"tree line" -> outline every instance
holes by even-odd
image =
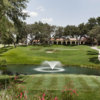
[[[35,22],[34,24],[27,25],[27,24],[25,25],[26,29],[25,27],[26,31],[26,38],[29,33],[31,37],[31,43],[29,44],[32,44],[32,41],[35,40],[40,40],[40,43],[44,44],[51,43],[49,42],[51,38],[57,39],[62,38],[70,37],[71,38],[75,38],[80,41],[81,41],[82,37],[84,37],[88,40],[87,43],[91,45],[99,45],[100,43],[100,17],[96,17],[98,18],[92,18],[88,19],[88,22],[86,23],[82,23],[77,26],[73,25],[67,25],[66,27],[58,26],[50,25],[46,23],[39,22]]]
[[[87,39],[89,44],[92,45],[99,45],[100,43],[100,17],[94,18],[95,17],[88,19],[87,23],[82,23],[77,26],[73,25],[68,25],[65,27],[61,26],[49,25],[48,23],[36,22],[32,24],[27,24],[23,21],[27,18],[25,17],[29,17],[28,14],[23,12],[24,9],[26,9],[28,0],[0,0],[0,43],[5,44],[3,45],[10,44],[14,44],[14,45],[16,48],[16,44],[21,43],[27,44],[28,38],[30,41],[31,46],[33,42],[33,40],[40,40],[40,43],[43,44],[50,44],[50,39],[53,38],[57,39],[58,38],[63,38],[67,37],[74,38],[78,39],[80,41],[82,37],[88,38]]]

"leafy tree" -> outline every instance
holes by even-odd
[[[78,34],[79,32],[78,36],[79,40],[79,44],[80,42],[82,37],[86,37],[88,34],[88,28],[86,24],[82,23],[78,25],[79,30]]]
[[[25,13],[23,13],[23,9],[27,8],[26,7],[26,2],[27,4],[28,0],[0,0],[0,18],[1,20],[3,16],[7,16],[10,20],[14,22],[15,25],[17,25],[21,20],[26,18],[27,14]]]
[[[87,26],[90,31],[93,27],[97,25],[97,22],[95,18],[90,18],[88,21]]]
[[[79,30],[78,27],[71,25],[69,27],[69,25],[65,27],[64,31],[64,35],[67,36],[73,37],[79,34]]]
[[[5,44],[3,45],[7,44],[11,44],[12,42],[10,31],[10,30],[13,26],[13,24],[11,22],[10,23],[6,17],[3,17],[1,21],[2,23],[2,25],[0,27],[0,37],[1,43]]]
[[[45,44],[49,44],[51,36],[51,31],[52,33],[53,29],[49,24],[40,22],[36,22],[28,27],[31,27],[29,29],[31,30],[29,30],[31,38],[31,42],[32,41],[35,39],[40,40],[40,43]]]
[[[56,27],[55,36],[55,37],[62,38],[60,37],[64,36],[64,28],[62,27]]]
[[[96,26],[91,30],[89,31],[89,35],[91,39],[92,43],[93,44],[91,45],[96,44],[98,45],[100,42],[100,26]]]
[[[80,23],[82,24],[79,24],[78,29],[79,27],[79,35],[82,37],[86,35],[87,35],[88,30],[86,25],[84,23]]]
[[[100,25],[100,17],[97,17],[96,21],[97,19],[97,24]]]
[[[29,1],[27,0],[0,0],[0,24],[2,24],[2,27],[0,27],[0,32],[2,40],[2,43],[6,43],[7,42],[3,42],[7,40],[9,42],[11,40],[6,37],[12,38],[13,36],[13,32],[12,34],[11,30],[10,30],[10,32],[7,31],[10,29],[11,29],[11,27],[8,26],[11,26],[7,23],[5,22],[7,21],[8,22],[15,26],[16,29],[17,27],[16,31],[17,29],[17,33],[22,33],[23,24],[22,26],[23,21],[27,16],[27,14],[23,12],[23,9],[25,9],[27,5],[25,4]],[[17,41],[19,41],[19,37],[23,36],[20,34],[18,34]],[[5,21],[3,20],[7,20]],[[5,27],[5,31],[4,29]],[[4,40],[5,38],[6,40]]]

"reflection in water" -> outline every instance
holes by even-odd
[[[35,68],[33,70],[41,72],[52,72],[50,73],[59,72],[63,72],[65,70],[62,68],[56,68],[52,69],[49,67],[45,67],[39,66],[41,67]]]
[[[35,69],[41,66],[29,65],[8,65],[7,67],[7,71],[10,71],[14,74],[18,73],[21,74],[50,74],[48,73],[53,74],[50,72],[44,72],[46,73],[38,71],[32,69]],[[90,75],[100,75],[100,70],[96,69],[87,68],[73,67],[69,66],[71,67],[69,67],[65,66],[61,68],[64,68],[64,71],[58,72],[52,72],[55,74],[57,73],[62,74],[77,74]],[[57,68],[56,66],[55,68]],[[60,68],[59,66],[58,68]]]

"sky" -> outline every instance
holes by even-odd
[[[23,11],[26,12],[31,16],[27,18],[26,21],[28,24],[32,24],[37,21],[42,21],[44,23],[48,23],[52,25],[62,26],[73,25],[79,25],[79,24],[84,22],[85,23],[87,22],[90,17],[96,17],[100,16],[100,0],[29,0],[29,3],[27,5],[27,9]]]

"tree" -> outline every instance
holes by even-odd
[[[55,36],[55,37],[62,38],[60,37],[64,36],[64,28],[62,27],[56,27]]]
[[[82,23],[78,25],[79,30],[78,34],[79,32],[78,36],[79,40],[79,44],[80,42],[82,37],[86,37],[88,32],[88,30],[87,25],[86,25],[83,23]]]
[[[6,16],[12,21],[16,24],[18,24],[19,21],[20,23],[21,19],[25,19],[27,15],[27,14],[23,12],[23,9],[27,8],[26,7],[26,3],[29,1],[27,0],[0,0],[0,20],[1,20],[3,16]],[[17,20],[17,23],[16,22]]]
[[[95,26],[92,30],[88,31],[90,32],[88,33],[91,39],[92,43],[93,44],[91,45],[96,44],[98,45],[100,42],[100,26]]]
[[[74,37],[79,34],[79,30],[78,27],[74,26],[75,25],[70,25],[69,27],[69,25],[65,27],[64,31],[64,35],[67,36]]]
[[[95,18],[90,18],[88,21],[87,26],[90,31],[93,27],[97,25],[97,22]]]
[[[9,21],[6,17],[3,17],[1,21],[2,23],[2,25],[0,27],[0,37],[1,43],[5,45],[6,44],[11,44],[12,42],[12,40],[10,30],[13,26],[14,25],[10,22]]]
[[[29,28],[30,29],[29,32],[30,32],[30,36],[31,36],[31,41],[33,41],[35,38],[36,40],[40,40],[40,42],[41,44],[49,44],[50,43],[51,34],[53,30],[53,27],[46,23],[42,23],[42,22],[35,22],[35,23],[29,26],[30,28]],[[32,42],[31,43],[32,43]]]
[[[3,21],[4,19],[8,20],[6,21],[14,25],[16,29],[18,32],[16,33],[22,33],[23,24],[23,20],[27,17],[27,14],[23,12],[23,9],[25,9],[27,5],[25,4],[29,1],[27,0],[0,0],[0,24],[3,25],[1,28],[0,26],[0,33],[2,37],[1,36],[2,40],[3,40],[2,36],[3,37],[10,35],[9,36],[12,36],[10,38],[12,38],[13,35],[11,35],[12,34],[8,32],[8,29],[10,29],[9,24]],[[20,36],[21,35],[18,36],[17,34],[18,38],[17,36],[17,42],[18,40]],[[4,31],[3,27],[6,29]],[[7,39],[6,37],[5,39]]]
[[[79,31],[81,37],[87,35],[88,30],[86,25],[83,23],[82,23],[78,25]]]
[[[100,25],[100,17],[97,17],[96,21],[97,19],[97,24]]]

